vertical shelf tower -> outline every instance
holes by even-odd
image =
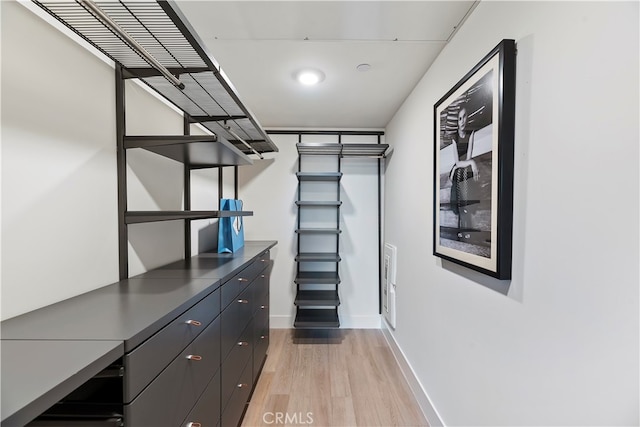
[[[296,295],[295,299],[296,313],[294,327],[302,329],[340,328],[338,309],[341,303],[339,292],[340,279],[339,268],[342,259],[340,254],[341,215],[340,210],[342,203],[341,198],[342,158],[348,156],[382,158],[388,147],[387,144],[300,143],[296,145],[298,153],[298,187],[296,204],[298,209],[297,234],[296,276],[294,281],[296,285]]]

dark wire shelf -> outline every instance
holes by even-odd
[[[296,145],[299,155],[336,155],[342,157],[367,157],[384,158],[389,147],[388,144],[342,143],[297,143]]]
[[[200,123],[216,135],[227,140],[245,154],[253,153],[252,148],[261,153],[278,151],[276,146],[251,112],[243,103],[233,85],[221,69],[219,64],[209,53],[203,42],[189,23],[175,2],[165,1],[111,1],[99,2],[99,8],[126,33],[148,52],[153,52],[153,58],[171,74],[178,77],[182,88],[178,88],[155,68],[150,65],[131,45],[118,35],[79,2],[52,0],[34,0],[34,2],[55,18],[122,67],[126,78],[137,78],[188,115],[191,121]],[[244,145],[240,139],[248,143],[251,148]]]

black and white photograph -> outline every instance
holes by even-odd
[[[507,274],[498,261],[507,249],[510,253],[512,197],[511,192],[513,169],[513,125],[505,122],[505,110],[510,109],[508,116],[513,123],[513,105],[504,104],[504,79],[515,81],[514,76],[504,73],[505,41],[503,41],[434,106],[435,131],[434,222],[434,254],[441,257],[500,278],[505,278]]]

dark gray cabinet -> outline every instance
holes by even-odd
[[[138,276],[2,322],[3,355],[2,374],[2,427],[31,425],[86,426],[99,421],[105,425],[133,427],[180,426],[234,426],[239,424],[264,362],[269,341],[268,316],[269,278],[271,267],[270,250],[277,242],[247,242],[242,250],[232,255],[204,254],[144,273]],[[23,364],[19,348],[42,350],[25,360],[39,367],[35,370]],[[65,376],[54,371],[68,365]],[[51,345],[60,342],[69,347],[67,352],[59,345]],[[42,376],[36,383],[31,376],[35,373]]]

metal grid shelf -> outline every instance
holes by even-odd
[[[85,1],[71,2],[55,0],[33,0],[36,4],[118,64],[122,65],[126,77],[139,79],[187,114],[192,122],[198,122],[218,136],[227,140],[245,154],[272,152],[278,152],[277,148],[251,112],[241,101],[237,92],[174,2],[164,1],[107,0],[93,3],[112,21],[173,76],[177,77],[182,88],[178,88],[141,54],[132,43],[105,24]],[[247,142],[251,148],[247,147],[241,140]]]
[[[365,157],[384,158],[389,147],[389,144],[376,144],[354,143],[297,143],[296,145],[299,155],[331,155],[343,157]]]

